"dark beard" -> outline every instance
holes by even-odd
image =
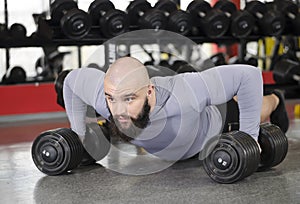
[[[148,99],[146,98],[141,112],[138,116],[137,119],[130,117],[132,123],[129,128],[125,129],[119,127],[121,127],[117,120],[115,121],[110,111],[110,115],[109,120],[110,121],[108,126],[109,130],[109,133],[112,138],[119,138],[125,142],[129,142],[138,136],[142,132],[144,128],[146,128],[150,119],[149,118],[150,110],[150,106],[148,103]]]

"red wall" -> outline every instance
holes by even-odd
[[[56,100],[56,93],[54,87],[54,83],[42,83],[38,84],[33,84],[11,85],[0,86],[0,105],[1,103],[0,110],[0,116],[8,115],[23,114],[41,113],[48,112],[53,112],[64,111],[64,109],[57,105]]]

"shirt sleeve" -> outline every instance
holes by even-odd
[[[86,127],[85,121],[86,117],[87,105],[92,106],[99,114],[105,118],[108,118],[109,114],[106,104],[104,92],[104,79],[105,73],[99,70],[92,68],[82,68],[73,70],[69,73],[65,79],[63,89],[63,94],[65,105],[66,112],[71,125],[71,129],[77,133],[80,137],[85,135]]]
[[[250,135],[257,140],[258,135],[259,133],[260,117],[263,95],[263,84],[261,71],[256,67],[248,65],[224,65],[207,70],[202,72],[196,73],[185,74],[186,81],[189,83],[198,100],[205,101],[206,106],[213,105],[217,105],[228,102],[235,94],[238,99],[239,110],[240,114],[239,118],[240,130]],[[206,88],[203,90],[199,89],[199,84],[203,84],[200,86]]]

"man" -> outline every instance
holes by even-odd
[[[110,121],[110,133],[116,135],[131,143],[142,147],[150,153],[165,159],[176,160],[192,157],[202,150],[206,141],[222,132],[223,127],[227,127],[229,122],[239,122],[239,129],[250,135],[257,141],[260,123],[270,119],[272,123],[279,125],[285,133],[288,126],[288,119],[281,94],[277,92],[263,97],[262,79],[261,72],[258,68],[247,65],[229,65],[216,67],[199,73],[186,73],[173,76],[149,78],[146,68],[140,61],[131,57],[125,57],[117,60],[111,65],[106,73],[96,69],[83,68],[72,71],[65,79],[63,91],[66,110],[72,128],[83,140],[85,133],[85,121],[87,105],[91,106],[103,117]],[[219,105],[227,103],[227,115],[223,114]]]

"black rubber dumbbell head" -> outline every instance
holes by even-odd
[[[61,24],[61,28],[63,32],[68,38],[75,39],[80,39],[87,35],[89,32],[91,28],[91,22],[90,18],[87,13],[82,10],[78,9],[73,9],[69,11],[62,17],[60,24]]]
[[[100,25],[102,33],[105,37],[113,37],[121,34],[127,31],[129,26],[129,21],[128,23],[127,15],[122,11],[115,9],[117,10],[111,10],[106,13],[100,20]]]
[[[150,3],[148,1],[144,0],[137,0],[135,1],[131,1],[126,10],[128,14],[129,20],[131,25],[138,25],[138,22],[141,17],[145,15],[146,12],[152,8]]]
[[[39,170],[44,173],[48,175],[57,175],[64,174],[78,166],[82,160],[83,150],[83,146],[77,134],[70,129],[66,128],[61,128],[53,130],[49,130],[42,133],[34,140],[31,151],[33,161]]]
[[[26,37],[27,31],[25,26],[19,23],[15,23],[11,25],[9,31],[10,38],[11,37],[17,39],[22,39]]]
[[[104,13],[109,11],[110,10],[115,9],[115,7],[113,3],[111,1],[107,0],[94,0],[90,5],[88,9],[88,12],[91,17],[93,25],[98,25],[100,19]]]
[[[223,134],[222,135],[217,144],[210,154],[204,159],[204,168],[206,172],[210,177],[210,178],[219,183],[224,183],[224,184],[236,182],[250,175],[257,170],[260,158],[259,154],[259,150],[258,146],[253,138],[247,134],[239,131],[235,131]]]
[[[50,7],[51,19],[54,23],[58,24],[67,11],[71,10],[72,9],[78,8],[77,3],[75,1],[71,0],[57,0],[52,3],[51,3]]]
[[[272,124],[268,123],[260,125],[260,133],[258,139],[258,141],[262,150],[261,154],[261,158],[259,166],[258,171],[262,171],[273,167],[279,164],[283,161],[286,156],[288,149],[288,142],[287,138],[284,133],[280,130],[280,128]]]
[[[123,33],[127,31],[129,26],[129,21],[126,13],[120,10],[116,9],[112,2],[108,0],[94,0],[90,5],[88,11],[92,19],[93,25],[99,25],[102,33],[104,37],[113,37]]]
[[[188,5],[187,10],[191,15],[193,19],[193,24],[202,31],[202,33],[209,37],[214,38],[220,37],[224,35],[227,31],[229,27],[230,23],[230,19],[225,13],[218,9],[212,9],[212,8],[209,3],[203,0],[194,0]]]
[[[243,11],[237,10],[236,5],[233,3],[227,0],[220,0],[215,4],[214,8],[220,9],[222,11],[231,19],[230,28],[230,34],[235,37],[242,38],[247,36],[250,35],[254,27],[254,19],[252,15],[247,11]]]
[[[165,16],[168,17],[167,29],[174,32],[178,33],[182,35],[186,35],[189,34],[192,28],[192,22],[190,17],[188,13],[184,11],[180,10],[178,10],[176,3],[172,1],[168,0],[160,0],[155,4],[154,8],[158,9],[164,12]]]
[[[26,82],[26,76],[27,78],[26,72],[23,68],[19,66],[14,66],[16,67],[13,67],[10,71],[9,75],[4,75],[2,81],[7,84],[13,84],[22,83]]]

